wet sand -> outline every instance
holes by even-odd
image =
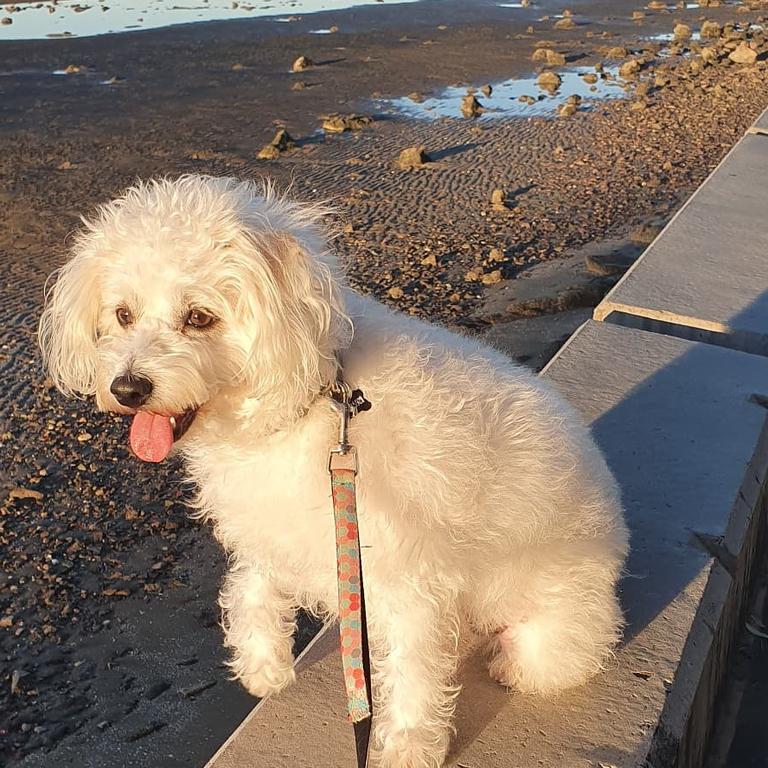
[[[696,44],[683,46],[676,55],[645,38],[672,30],[677,19],[699,28],[701,18],[756,22],[765,11],[742,12],[736,7],[646,12],[640,23],[630,20],[636,3],[571,2],[577,28],[553,30],[560,4],[544,3],[529,9],[504,9],[485,2],[427,2],[399,7],[390,4],[308,17],[287,24],[266,20],[212,23],[102,37],[0,44],[0,439],[5,474],[0,480],[0,659],[0,759],[13,766],[200,766],[253,703],[227,679],[214,599],[224,562],[207,529],[187,518],[178,466],[141,466],[127,456],[125,422],[93,413],[88,403],[66,402],[46,384],[35,351],[34,333],[46,275],[63,261],[67,238],[81,214],[141,176],[187,172],[271,177],[298,198],[331,200],[338,209],[336,247],[355,287],[407,312],[482,334],[529,365],[541,366],[768,103],[765,62],[743,67],[724,60],[695,72]],[[481,87],[537,72],[531,53],[548,42],[566,57],[566,67],[618,66],[631,58],[643,58],[640,82],[664,83],[645,96],[632,87],[623,98],[581,106],[571,117],[412,119],[393,112],[390,101],[415,92],[434,98],[450,85]],[[336,112],[372,115],[373,125],[347,134],[322,134],[320,116]],[[286,127],[299,146],[273,160],[256,159],[279,125]],[[408,172],[397,168],[399,151],[422,144],[433,162]],[[296,75],[288,70],[297,55],[309,56],[316,65]],[[492,190],[504,189],[508,209],[493,210]],[[609,60],[604,47],[626,46],[626,55]],[[13,487],[39,493],[40,498],[19,498]],[[311,29],[335,27],[335,34],[311,35]]]

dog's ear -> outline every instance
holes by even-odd
[[[76,243],[70,260],[49,278],[55,281],[51,287],[46,289],[45,306],[40,320],[38,338],[44,362],[51,380],[66,395],[90,395],[95,393],[97,325],[99,309],[99,288],[96,258],[89,247],[87,235],[82,235]]]
[[[237,277],[235,305],[238,324],[247,337],[243,375],[251,390],[261,395],[275,397],[281,392],[287,403],[299,403],[310,393],[315,393],[335,377],[336,363],[334,352],[348,346],[352,327],[344,311],[336,264],[319,221],[318,209],[298,205],[277,198],[268,190],[266,196],[253,198],[252,209],[241,223],[241,235],[232,247]]]

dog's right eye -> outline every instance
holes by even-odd
[[[118,307],[116,311],[116,316],[118,321],[121,326],[127,326],[133,323],[133,316],[129,309],[125,307]]]

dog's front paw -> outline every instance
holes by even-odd
[[[251,695],[262,698],[279,692],[295,681],[295,674],[292,655],[280,660],[276,658],[266,661],[247,660],[244,656],[237,656],[230,664],[236,678]]]
[[[439,768],[443,766],[447,751],[449,736],[447,729],[439,732],[420,728],[394,731],[387,734],[376,751],[377,765],[381,768]]]

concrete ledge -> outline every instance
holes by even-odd
[[[768,251],[768,187],[768,136],[747,134],[732,150],[633,267],[596,308],[595,319],[720,345],[768,356],[768,271],[765,264]]]
[[[749,132],[753,133],[764,134],[768,134],[768,109],[766,109],[751,128]]]
[[[626,638],[612,666],[586,686],[549,701],[506,692],[487,677],[476,638],[466,638],[459,678],[463,686],[457,713],[457,734],[449,764],[474,768],[529,768],[538,764],[585,768],[603,764],[617,766],[699,766],[721,670],[740,615],[763,513],[768,447],[764,428],[766,411],[752,395],[768,391],[768,359],[726,349],[591,321],[581,328],[543,372],[588,420],[621,485],[632,535],[632,553],[621,592],[628,620]],[[351,731],[343,716],[343,693],[335,628],[327,628],[304,655],[297,683],[278,697],[260,704],[209,764],[209,768],[241,768],[248,765],[342,768],[354,766]]]

